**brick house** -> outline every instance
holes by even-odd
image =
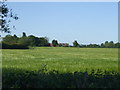
[[[52,43],[50,43],[50,47],[53,47]]]

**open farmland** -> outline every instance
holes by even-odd
[[[3,53],[2,66],[3,67],[2,71],[2,80],[3,88],[109,88],[113,87],[118,88],[119,86],[120,80],[120,76],[118,73],[118,49],[108,48],[85,48],[57,47],[38,47],[36,48],[19,50],[15,49],[13,50],[7,49],[2,49]]]
[[[118,49],[110,48],[82,48],[60,47],[37,47],[39,48],[21,50],[14,49],[10,50],[11,49],[6,49],[2,50],[3,57],[2,58],[2,66],[4,70],[4,68],[19,69],[34,71],[32,70],[37,71],[42,68],[45,64],[48,70],[57,70],[61,72],[68,72],[83,71],[87,69],[88,71],[94,69],[98,69],[110,71],[112,70],[117,71],[118,69]]]

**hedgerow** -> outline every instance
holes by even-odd
[[[29,71],[14,69],[5,69],[4,67],[3,72],[3,83],[2,81],[3,88],[120,88],[119,84],[120,82],[120,76],[117,72],[113,71],[102,71],[98,69],[97,71],[92,70],[91,73],[88,73],[88,71],[82,72],[77,72],[71,73],[67,72],[65,73],[61,73],[55,70],[54,70],[47,72],[45,70],[33,71]]]

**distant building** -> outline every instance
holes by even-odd
[[[68,47],[69,45],[69,43],[59,43],[59,46],[62,47]]]
[[[56,47],[68,47],[69,45],[69,43],[58,43],[60,44]],[[53,47],[53,45],[54,44],[50,43],[50,47]]]
[[[51,46],[49,47],[54,47],[52,43],[48,44]],[[59,45],[55,46],[58,47],[59,47]]]
[[[50,47],[53,47],[52,43],[50,43]]]

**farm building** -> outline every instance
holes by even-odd
[[[59,43],[60,44],[56,47],[60,46],[58,47],[68,47],[69,45],[69,43]],[[50,43],[50,46],[53,47],[52,43]]]
[[[68,43],[59,43],[59,46],[66,47],[70,46],[69,45]]]

